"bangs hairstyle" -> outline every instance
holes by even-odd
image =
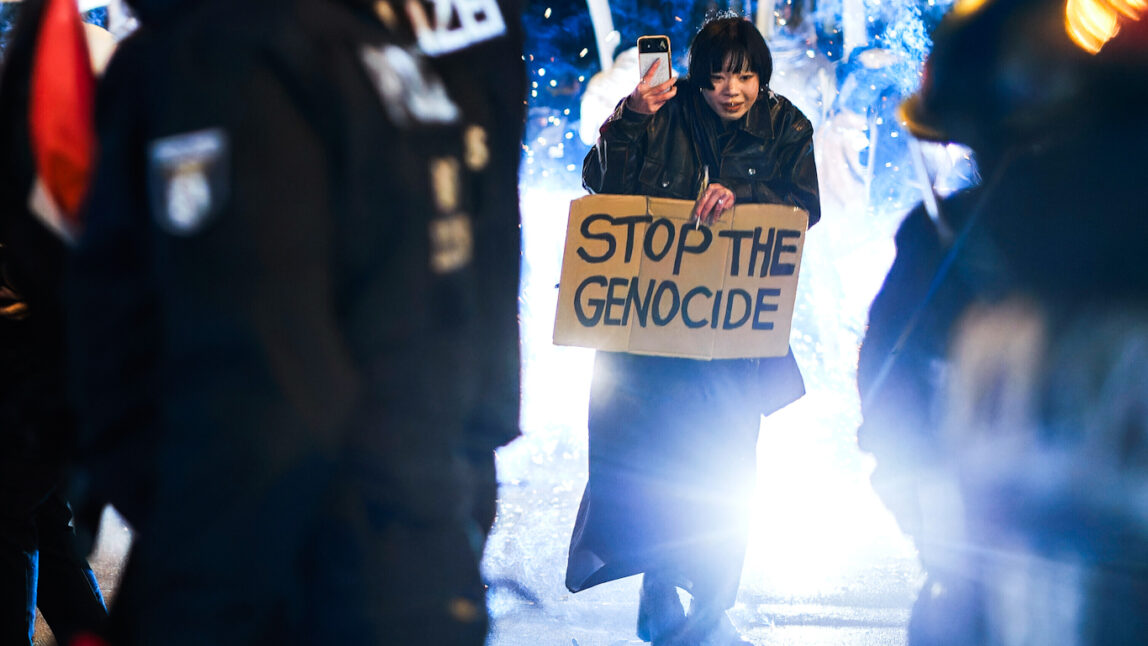
[[[723,72],[738,72],[746,68],[757,74],[762,88],[768,87],[772,72],[772,56],[769,48],[759,31],[751,22],[740,17],[727,15],[708,20],[695,36],[690,46],[689,55],[688,74],[695,85],[707,89],[714,89],[710,79],[711,74]]]

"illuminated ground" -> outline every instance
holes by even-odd
[[[823,644],[867,646],[904,645],[904,628],[919,575],[913,555],[862,483],[847,484],[848,476],[816,484],[834,459],[815,438],[786,438],[786,429],[765,426],[759,452],[762,482],[750,551],[738,605],[730,615],[745,637],[757,645],[815,646]],[[490,646],[617,646],[642,643],[634,637],[638,578],[634,577],[573,595],[562,587],[566,543],[574,517],[581,483],[554,475],[562,469],[558,462],[577,462],[569,446],[561,446],[553,461],[542,452],[527,461],[535,464],[527,479],[504,484],[501,523],[493,538],[486,568],[494,581],[505,575],[523,583],[541,602],[531,602],[521,593],[496,585],[490,602],[495,621]]]

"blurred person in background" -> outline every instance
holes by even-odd
[[[66,485],[76,450],[76,416],[68,400],[62,286],[68,244],[78,225],[76,217],[90,160],[83,136],[90,143],[91,102],[79,95],[85,88],[89,99],[96,75],[112,49],[111,35],[96,26],[83,24],[75,2],[28,1],[4,6],[19,13],[4,52],[0,84],[0,412],[0,644],[32,645],[37,606],[61,646],[82,634],[101,631],[107,615],[99,585],[85,557],[88,545],[78,539],[71,525],[73,514],[67,498]],[[65,136],[78,132],[78,141]]]
[[[872,304],[859,358],[858,383],[864,420],[857,434],[861,448],[878,458],[872,482],[903,528],[915,541],[928,576],[911,616],[909,644],[1050,643],[1034,636],[1066,635],[1032,630],[1020,642],[1003,636],[1013,611],[1003,604],[1004,577],[989,576],[1002,565],[988,554],[1057,559],[1061,555],[1038,546],[1067,545],[1068,528],[1029,524],[1036,510],[1015,496],[989,495],[992,485],[955,474],[986,470],[965,460],[995,455],[996,466],[1054,484],[1056,472],[1033,473],[1029,463],[992,439],[1018,436],[1012,422],[1031,429],[1028,405],[1044,381],[1034,372],[1061,344],[1044,341],[1080,315],[1120,301],[1135,309],[1146,294],[1144,208],[1135,188],[1148,173],[1142,148],[1148,140],[1148,127],[1138,107],[1146,96],[1144,18],[1121,17],[1122,33],[1090,41],[1079,38],[1080,6],[1045,0],[996,0],[986,3],[958,3],[938,27],[921,90],[902,106],[908,129],[921,140],[961,142],[972,147],[983,178],[980,185],[939,201],[930,196],[907,216],[896,235],[896,260]],[[950,360],[962,318],[981,320],[962,336],[962,357],[996,357],[997,371],[971,359]],[[1065,410],[1041,405],[1042,423],[1071,427]],[[986,321],[1014,323],[993,342]],[[1037,607],[1035,595],[1010,602]],[[1055,622],[1032,616],[1028,628]],[[1019,548],[1008,536],[1026,535]],[[1091,549],[1080,543],[1072,559]],[[1126,643],[1091,639],[1079,643]]]
[[[597,352],[589,406],[590,475],[571,540],[566,577],[567,588],[574,591],[644,572],[639,604],[638,636],[657,645],[744,644],[725,612],[736,601],[748,531],[748,503],[755,473],[755,448],[762,414],[770,414],[804,394],[804,384],[792,352],[780,358],[705,361],[607,352]],[[805,210],[812,226],[820,216],[811,124],[794,105],[768,88],[773,66],[769,48],[752,22],[728,14],[706,22],[690,44],[689,77],[652,85],[653,67],[602,126],[598,142],[584,159],[582,184],[592,193],[631,194],[697,200],[695,215],[702,224],[712,224],[736,203],[789,204]],[[678,587],[692,594],[688,618],[679,598]]]
[[[138,0],[130,3],[142,26],[121,44],[99,92],[99,161],[74,266],[70,308],[86,456],[86,499],[114,503],[137,533],[111,618],[114,644],[483,644],[488,624],[478,562],[482,537],[467,452],[488,453],[517,433],[517,355],[489,357],[485,343],[509,353],[517,344],[515,320],[506,313],[517,292],[517,222],[510,223],[513,194],[477,208],[474,190],[509,190],[506,167],[489,186],[475,178],[494,159],[508,163],[505,129],[484,138],[466,127],[470,115],[407,32],[390,27],[395,7],[365,0]],[[494,40],[511,32],[504,26],[485,35]]]

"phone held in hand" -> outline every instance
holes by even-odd
[[[646,73],[656,60],[661,61],[650,84],[657,85],[668,81],[671,76],[671,65],[670,44],[669,37],[662,35],[639,36],[638,43],[638,53],[640,72],[640,78],[644,78]]]

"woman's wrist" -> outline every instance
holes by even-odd
[[[654,113],[644,113],[637,110],[630,106],[630,97],[627,98],[621,102],[619,108],[616,112],[616,117],[630,123],[637,123],[647,121]]]

